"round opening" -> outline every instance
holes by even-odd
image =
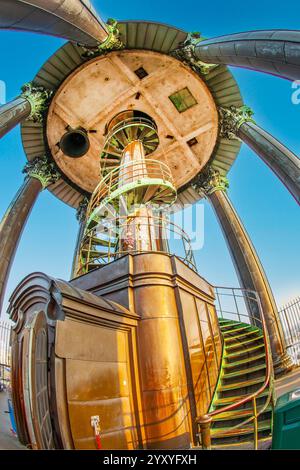
[[[60,141],[60,147],[64,154],[70,157],[74,158],[78,158],[84,156],[87,152],[89,150],[90,144],[86,131],[79,129],[70,130],[64,134]]]
[[[141,111],[137,110],[124,110],[115,115],[110,121],[107,125],[106,128],[108,132],[113,128],[119,123],[132,119],[137,118],[143,119],[150,122],[156,130],[157,126],[153,118],[147,114]]]

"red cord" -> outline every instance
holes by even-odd
[[[101,440],[100,435],[95,435],[96,444],[97,450],[101,450],[102,448]]]

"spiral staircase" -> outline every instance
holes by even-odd
[[[266,354],[262,330],[242,322],[220,319],[220,327],[224,340],[224,352],[221,376],[212,405],[210,410],[217,410],[221,412],[216,415],[211,427],[212,448],[219,446],[245,445],[253,443],[253,422],[247,422],[253,415],[253,407],[251,402],[239,405],[234,410],[222,412],[223,407],[234,403],[258,391],[265,381],[266,367]],[[272,407],[270,402],[272,394],[272,388],[270,384],[257,396],[256,403],[260,413],[258,419],[258,439],[261,444],[271,439]]]
[[[112,170],[119,167],[124,150],[132,141],[142,141],[144,150],[146,156],[154,152],[159,144],[159,140],[156,125],[153,120],[143,113],[135,110],[129,110],[131,111],[122,112],[113,119],[107,126],[110,130],[107,135],[103,151],[101,155],[101,170],[103,177]]]
[[[157,210],[161,211],[175,202],[177,194],[171,171],[167,165],[160,161],[147,158],[157,147],[159,142],[156,124],[149,116],[141,112],[129,110],[121,112],[114,117],[107,126],[107,135],[101,158],[101,179],[91,198],[87,212],[84,235],[81,243],[79,264],[76,275],[84,274],[99,267],[100,265],[111,261],[123,253],[120,247],[120,235],[126,223],[134,221],[135,216],[139,225],[154,225],[156,231],[165,230],[166,220],[162,220],[160,216],[144,217],[136,217],[140,208],[149,208],[153,211]],[[187,247],[187,257],[192,260],[192,251]],[[135,145],[136,152],[130,148],[131,143]],[[184,239],[184,247],[188,241]]]

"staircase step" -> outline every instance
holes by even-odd
[[[239,427],[235,429],[225,428],[212,428],[211,431],[211,435],[213,439],[217,439],[227,437],[232,437],[250,434],[253,434],[253,424],[251,424],[244,427]],[[270,419],[258,423],[258,432],[264,431],[271,430],[271,421]]]
[[[253,409],[251,408],[247,408],[245,409],[239,409],[226,412],[218,414],[213,421],[214,423],[217,421],[223,421],[232,420],[249,417],[253,415]],[[272,411],[272,407],[269,405],[262,414],[267,413]]]
[[[263,358],[265,358],[265,353],[262,353],[255,356],[251,356],[247,358],[241,360],[233,361],[229,363],[225,363],[223,367],[225,368],[223,369],[232,369],[241,365],[252,363]]]
[[[243,355],[251,353],[260,349],[264,348],[264,343],[257,345],[250,348],[246,348],[239,351],[231,352],[233,353],[226,354],[226,359],[229,359],[234,357],[243,356]]]
[[[235,344],[231,345],[227,345],[226,343],[226,351],[230,351],[243,347],[244,345],[248,345],[252,343],[259,342],[257,341],[263,339],[263,336],[261,335],[244,341],[239,341]]]
[[[238,376],[248,375],[254,372],[256,372],[262,370],[266,368],[266,364],[262,364],[252,367],[247,367],[235,372],[230,372],[225,374],[223,378],[224,379],[226,380],[235,377],[240,377]]]
[[[240,323],[236,322],[230,320],[222,322],[221,323],[219,319],[219,321],[220,327],[223,333],[223,329],[225,331],[227,331],[228,328],[233,328],[233,329],[244,326],[250,326],[245,323],[238,324]]]
[[[261,337],[261,331],[257,329],[258,330],[253,330],[245,332],[240,334],[227,336],[224,337],[225,343],[226,345],[230,343],[231,342],[238,341],[243,338],[247,339],[248,337],[253,335],[257,335],[256,338]]]
[[[265,379],[265,376],[254,379],[251,379],[243,381],[235,382],[227,385],[223,385],[223,384],[218,388],[218,392],[228,391],[231,390],[243,388],[248,387],[261,383],[263,383]]]
[[[230,330],[226,330],[222,332],[225,337],[227,337],[227,335],[231,335],[230,334],[242,331],[251,329],[253,327],[250,325],[246,325],[248,326],[242,326],[244,327],[237,328]],[[222,331],[222,326],[221,329]]]
[[[225,406],[230,405],[239,401],[249,396],[249,394],[245,394],[247,395],[242,395],[238,397],[232,397],[219,398],[215,400],[213,404],[214,406],[218,406],[220,405]],[[269,392],[267,389],[259,395],[259,398],[263,397],[267,397],[269,393]]]

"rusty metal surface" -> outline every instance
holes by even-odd
[[[126,21],[117,23],[126,49],[151,50],[165,54],[178,47],[187,37],[187,33],[177,28],[159,23],[140,21]],[[34,82],[51,90],[56,90],[67,76],[86,60],[82,57],[83,49],[74,44],[68,42],[58,50],[53,56],[49,58],[34,78]],[[216,105],[226,107],[233,105],[238,107],[244,104],[236,81],[226,66],[221,66],[201,77],[204,81],[214,98]],[[219,170],[221,174],[226,174],[231,167],[240,149],[241,144],[238,140],[218,139],[211,160],[215,168]],[[22,139],[27,158],[31,160],[40,155],[45,148],[42,125],[26,121],[22,126]],[[61,179],[48,189],[67,204],[76,208],[80,202],[83,193],[73,184],[65,179]],[[200,196],[193,188],[188,185],[182,189],[178,197],[178,207],[182,208],[184,204],[192,204],[198,200]]]
[[[29,116],[31,111],[31,106],[28,100],[24,98],[19,97],[8,103],[0,106],[0,138],[4,136],[4,135]]]
[[[9,29],[34,32],[61,37],[76,42],[91,46],[103,41],[107,36],[106,26],[102,21],[93,8],[91,2],[87,0],[33,0],[29,1],[17,0],[0,0],[1,15],[0,24],[0,29]]]

